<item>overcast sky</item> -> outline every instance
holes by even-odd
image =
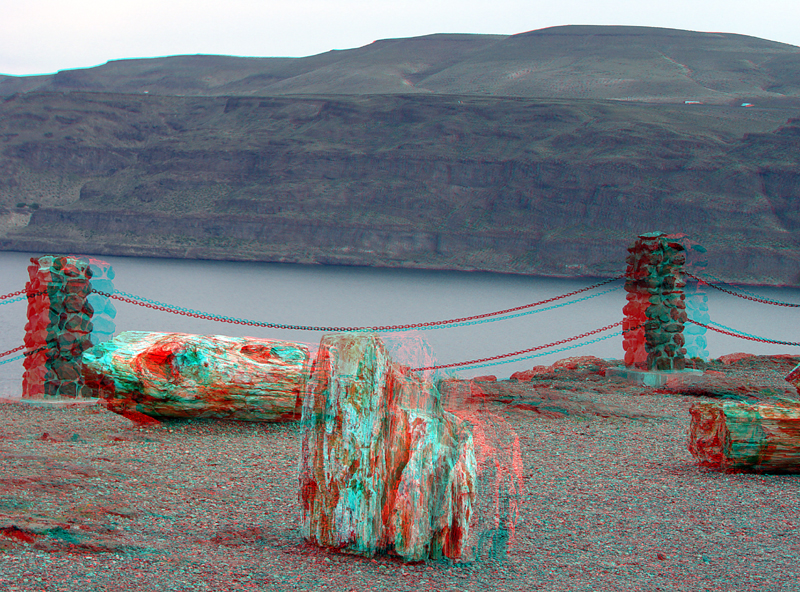
[[[800,46],[800,0],[222,0],[0,0],[0,74],[28,75],[94,66],[116,59],[188,54],[218,54],[248,56],[307,56],[331,50],[359,47],[379,39],[416,36],[437,33],[480,33],[513,34],[546,27],[573,24],[609,24],[651,26],[744,34]]]

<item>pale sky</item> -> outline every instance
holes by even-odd
[[[304,56],[366,45],[378,39],[416,36],[437,33],[513,34],[547,27],[571,24],[636,25],[743,34],[800,46],[800,0],[224,0],[0,0],[0,73],[16,75],[51,73],[66,69],[91,67],[116,59],[193,54],[216,54],[246,56]]]

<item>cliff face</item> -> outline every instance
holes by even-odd
[[[733,107],[640,105],[605,102],[409,96],[372,97],[218,98],[152,97],[90,93],[30,93],[5,101],[0,108],[0,190],[3,249],[478,270],[563,276],[616,274],[624,268],[625,249],[641,231],[683,232],[710,249],[710,272],[727,280],[788,284],[800,283],[800,174],[795,163],[800,145],[799,119],[776,125],[789,111],[777,108],[745,121]]]
[[[293,59],[192,56],[112,62],[100,67],[31,78],[0,77],[0,190],[0,249],[478,270],[562,276],[617,274],[624,268],[625,249],[642,231],[682,232],[709,249],[709,272],[728,281],[800,284],[800,78],[800,48],[742,36],[631,27],[558,27],[512,36],[443,35],[379,41],[363,48]]]

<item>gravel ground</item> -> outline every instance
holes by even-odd
[[[499,417],[519,436],[525,479],[518,522],[505,554],[489,554],[472,565],[454,565],[445,561],[407,565],[392,557],[360,558],[310,546],[299,537],[297,498],[298,425],[208,421],[170,421],[142,428],[102,408],[43,408],[0,403],[0,591],[70,591],[398,590],[476,591],[483,590],[800,591],[800,475],[724,474],[698,468],[686,448],[690,405],[706,398],[631,386],[588,376],[570,381],[561,376],[547,384],[498,383],[485,390],[495,393],[505,384],[514,396],[482,402],[485,417]],[[776,382],[787,363],[763,369],[765,380]],[[560,412],[541,412],[545,399],[565,401]]]

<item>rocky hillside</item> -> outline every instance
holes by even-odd
[[[5,77],[0,88],[15,90],[0,103],[0,249],[497,271],[558,276],[616,274],[624,269],[625,248],[641,231],[683,232],[709,249],[710,273],[731,281],[800,285],[800,85],[800,48],[740,36],[620,27],[563,27],[508,37],[450,35],[378,42],[364,48],[298,59],[185,57],[113,62],[97,68],[29,79]],[[613,82],[598,83],[600,70]],[[393,86],[401,73],[408,83]]]

